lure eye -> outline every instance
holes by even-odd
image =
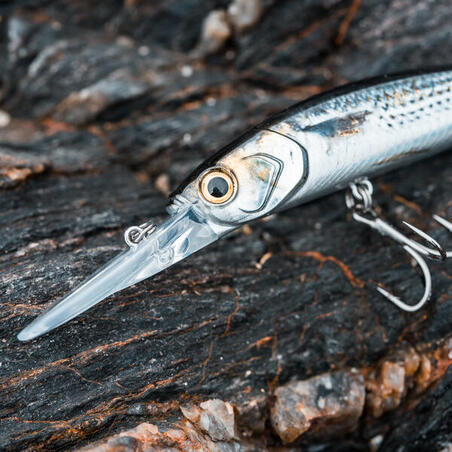
[[[231,199],[235,193],[236,187],[235,180],[231,174],[223,169],[217,169],[219,168],[210,170],[203,175],[200,182],[200,191],[205,200],[214,204],[221,204],[225,203]]]

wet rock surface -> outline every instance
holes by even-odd
[[[381,420],[382,412],[375,410],[375,398],[377,394],[385,405],[386,412],[393,416],[400,404],[405,404],[407,413],[419,415],[424,422],[428,413],[433,414],[435,419],[439,409],[435,406],[440,397],[448,397],[448,386],[442,382],[449,380],[448,368],[452,361],[452,345],[449,341],[434,348],[426,349],[418,352],[406,345],[369,368],[334,371],[299,381],[295,380],[279,386],[263,401],[262,396],[248,395],[236,405],[216,399],[179,405],[175,402],[169,406],[155,406],[151,409],[156,418],[163,414],[168,420],[157,425],[144,423],[135,428],[83,449],[82,452],[113,452],[117,450],[165,450],[168,446],[171,450],[236,451],[310,450],[327,449],[377,450],[384,444],[392,445],[394,432],[387,433],[387,427]],[[439,420],[428,423],[418,432],[410,435],[416,447],[428,449],[428,444],[426,440],[435,425],[438,430],[438,437],[434,438],[435,447],[441,450],[441,443],[447,446],[450,408],[449,403],[442,400],[439,404],[446,417],[443,423]],[[429,382],[421,381],[424,373],[419,365],[419,361],[428,362],[431,372]],[[286,446],[280,446],[271,435],[271,429]],[[377,374],[383,379],[376,388],[374,379]],[[404,412],[402,416],[405,430],[409,422]],[[337,437],[348,438],[342,443],[337,443]],[[402,445],[400,450],[413,450],[408,446]],[[366,443],[364,439],[369,434],[373,435]],[[267,428],[260,427],[267,424]]]
[[[443,450],[450,442],[450,372],[451,264],[432,263],[434,296],[421,312],[406,315],[374,291],[374,279],[410,300],[418,300],[423,288],[406,255],[392,243],[347,220],[342,193],[252,224],[163,273],[118,294],[53,333],[29,343],[19,343],[14,336],[36,316],[123,248],[122,230],[147,219],[159,223],[165,215],[166,195],[206,156],[270,114],[340,83],[382,73],[449,62],[451,8],[450,1],[252,1],[194,0],[85,2],[32,0],[0,4],[0,335],[0,450],[65,450],[100,447],[104,450],[192,450],[322,450],[368,450],[370,444],[379,444],[380,450]],[[447,153],[376,179],[376,198],[394,224],[406,219],[447,244],[448,234],[431,220],[432,212],[451,218],[451,153]],[[274,422],[300,394],[288,388],[320,387],[325,378],[334,382],[330,401],[302,399],[317,411],[289,419],[299,435],[285,447]],[[351,425],[340,424],[350,394],[355,394]],[[203,35],[209,16],[221,10],[224,18]],[[219,41],[207,51],[198,51],[206,38]],[[364,408],[359,412],[363,386],[365,390]],[[331,432],[337,420],[342,427]]]

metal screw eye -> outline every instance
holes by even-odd
[[[141,224],[140,226],[132,226],[127,229],[124,233],[124,239],[127,245],[132,248],[138,244],[142,240],[152,234],[157,227],[151,222]]]

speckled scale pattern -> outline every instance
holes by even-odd
[[[287,202],[291,205],[301,203],[345,187],[352,181],[361,177],[372,177],[448,149],[452,148],[452,70],[412,75],[386,80],[382,79],[374,84],[324,96],[315,101],[308,101],[292,109],[287,116],[267,128],[296,140],[307,151],[309,176]]]
[[[403,125],[405,121],[412,122],[426,118],[436,111],[450,111],[452,107],[452,70],[437,73],[413,76],[386,83],[382,83],[372,87],[355,91],[348,94],[342,95],[311,107],[306,110],[302,109],[293,119],[299,124],[301,128],[326,121],[339,115],[352,113],[358,110],[379,111],[381,120],[387,119],[387,127],[396,127],[396,125]]]

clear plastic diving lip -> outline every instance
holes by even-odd
[[[198,217],[191,207],[174,215],[161,225],[148,237],[129,249],[119,254],[78,287],[38,317],[18,334],[18,340],[25,341],[33,339],[67,322],[118,291],[137,283],[160,272],[215,241],[227,231],[214,231],[209,224]]]

